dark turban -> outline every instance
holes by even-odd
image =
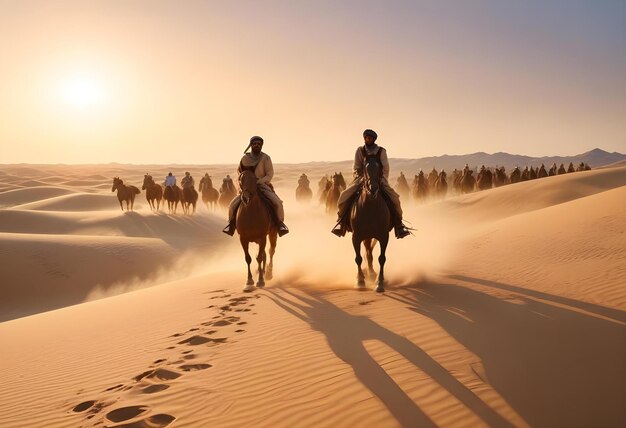
[[[363,137],[370,136],[372,137],[375,142],[377,139],[377,133],[374,131],[370,129],[366,129],[363,133]]]
[[[244,152],[244,154],[247,153],[251,146],[253,142],[260,141],[262,145],[264,142],[263,138],[259,136],[254,136],[250,138],[250,140],[249,144],[247,147]]]

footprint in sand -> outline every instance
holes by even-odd
[[[213,326],[218,326],[216,327],[230,325],[231,323],[230,321],[226,320],[221,320],[213,323]]]
[[[151,394],[159,392],[169,388],[170,387],[169,385],[161,384],[153,384],[155,385],[150,385],[142,389],[141,392],[145,394]]]
[[[132,420],[144,414],[149,410],[149,406],[138,405],[140,406],[129,406],[113,410],[106,415],[106,419],[114,423],[119,423],[128,422],[115,427],[136,428],[158,428],[165,427],[172,423],[176,418],[167,414],[159,414],[133,421]]]
[[[180,369],[187,372],[192,371],[197,371],[206,369],[212,367],[212,365],[208,364],[185,364],[187,365],[183,365],[179,366]]]
[[[237,333],[245,332],[245,330],[241,329],[235,330],[236,334]]]
[[[196,335],[184,340],[180,342],[177,343],[182,344],[186,344],[192,346],[194,346],[206,343],[212,340],[203,336]]]
[[[81,403],[75,406],[72,410],[73,412],[80,413],[85,411],[91,408],[96,402],[95,400],[90,400]]]
[[[182,375],[176,372],[161,368],[158,369],[149,370],[142,373],[138,375],[133,378],[136,382],[138,382],[145,378],[146,379],[171,380],[176,379]]]

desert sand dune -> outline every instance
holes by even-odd
[[[274,280],[252,294],[242,293],[246,267],[237,240],[221,234],[225,213],[202,210],[193,218],[152,213],[143,206],[135,213],[121,213],[114,194],[76,194],[48,197],[0,211],[0,278],[5,302],[10,296],[14,302],[1,308],[0,339],[4,349],[0,365],[0,426],[22,427],[129,426],[581,426],[623,426],[626,367],[626,246],[626,167],[590,171],[526,182],[422,205],[405,204],[406,217],[417,227],[414,237],[390,243],[386,294],[353,291],[356,269],[350,242],[330,235],[331,221],[316,204],[301,207],[292,200],[296,182],[285,178],[277,186],[284,200],[291,233],[278,241]],[[146,166],[101,167],[105,177],[117,167],[131,177],[143,177]],[[284,178],[308,172],[313,187],[324,164],[307,171],[294,164]]]
[[[32,202],[34,202],[46,199],[73,193],[73,191],[69,189],[52,186],[43,186],[41,187],[29,187],[6,191],[0,193],[0,207],[11,207]]]

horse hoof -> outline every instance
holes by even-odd
[[[254,280],[250,278],[250,279],[247,280],[246,285],[249,286],[253,286],[254,284]]]
[[[274,276],[270,273],[266,273],[265,275],[265,279],[267,280],[271,280],[273,277]]]
[[[244,287],[243,292],[250,292],[254,291],[255,288],[253,284],[247,284],[245,288]]]
[[[383,293],[385,290],[383,286],[382,285],[378,285],[375,290],[378,293]]]
[[[257,288],[263,288],[265,286],[265,282],[257,282]]]

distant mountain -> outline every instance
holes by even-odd
[[[443,169],[450,171],[455,168],[460,169],[467,163],[472,169],[484,165],[490,167],[503,166],[509,171],[516,166],[539,166],[543,163],[548,169],[554,162],[558,165],[562,163],[567,167],[571,161],[576,166],[581,162],[587,163],[591,168],[596,168],[626,160],[626,155],[616,152],[610,153],[597,148],[575,156],[557,156],[535,157],[520,155],[515,155],[502,152],[491,154],[480,152],[464,155],[447,155],[414,159],[399,159],[395,158],[390,160],[393,170],[402,170],[412,174],[419,170],[430,171],[433,167],[439,170]]]
[[[516,166],[539,166],[543,163],[548,169],[554,162],[559,166],[562,162],[566,168],[571,161],[576,167],[580,162],[586,163],[593,169],[610,165],[617,166],[626,162],[626,155],[616,152],[610,153],[598,148],[575,156],[557,156],[535,157],[500,152],[492,154],[481,152],[463,155],[446,155],[413,159],[395,158],[390,159],[392,180],[393,182],[402,170],[408,178],[418,173],[421,168],[425,172],[429,172],[434,167],[439,171],[444,168],[448,173],[456,168],[461,169],[467,164],[472,168],[480,168],[481,164],[489,167],[504,166],[509,173]],[[301,172],[311,173],[311,178],[336,171],[341,171],[351,177],[352,161],[340,161],[338,162],[313,162],[298,164],[281,164],[287,166],[299,165],[300,169],[292,168],[282,169],[280,163],[276,165],[277,173],[275,181],[284,181],[289,182],[294,181]]]

